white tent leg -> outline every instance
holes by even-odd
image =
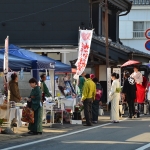
[[[55,71],[53,70],[49,70],[50,79],[51,85],[52,95],[53,99],[55,96]]]

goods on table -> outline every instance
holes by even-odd
[[[6,110],[7,108],[7,101],[6,99],[3,103],[3,104],[0,105],[0,109]],[[10,109],[10,104],[9,107]]]
[[[10,101],[10,106],[11,108],[15,108],[16,104],[14,101]]]
[[[25,105],[21,103],[16,103],[16,107],[23,107]]]

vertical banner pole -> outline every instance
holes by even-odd
[[[79,47],[78,58],[76,63],[75,64],[76,68],[77,66],[76,74],[74,75],[74,79],[78,79],[79,77],[84,71],[86,67],[90,52],[91,43],[93,34],[93,30],[80,30],[80,34]]]
[[[111,68],[107,68],[107,103],[109,100],[109,95],[111,88]],[[107,106],[107,112],[108,110],[108,104]]]
[[[108,35],[108,0],[105,0],[105,37],[106,41],[105,45],[106,49],[106,65],[107,71],[106,69],[107,73],[107,100],[108,102],[109,94],[109,89],[111,86],[111,74],[110,76],[111,72],[111,69],[109,67],[109,50]],[[107,112],[108,110],[108,104],[107,106]]]
[[[5,49],[4,58],[4,62],[2,63],[4,63],[3,67],[4,73],[4,79],[5,77],[4,82],[6,83],[4,83],[6,86],[6,91],[7,95],[6,93],[7,101],[7,117],[8,125],[10,128],[9,117],[9,85],[8,70],[8,56],[9,42],[9,36],[7,36],[7,38],[5,40]]]

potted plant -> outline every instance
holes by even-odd
[[[4,119],[0,119],[0,134],[2,131],[2,125],[4,121]]]
[[[84,107],[82,104],[77,104],[74,109],[73,115],[73,119],[76,120],[81,120],[81,112],[83,111]]]

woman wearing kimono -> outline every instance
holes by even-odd
[[[138,66],[134,66],[134,71],[131,75],[132,79],[133,77],[136,83],[136,87],[137,89],[136,94],[136,98],[135,103],[136,101],[139,105],[140,104],[144,103],[145,97],[145,89],[143,85],[142,86],[143,80],[143,76],[142,75],[138,70]]]
[[[37,86],[38,84],[39,83],[35,80],[37,79],[31,78],[29,81],[30,86],[33,88],[30,95],[31,107],[33,109],[34,113],[34,123],[30,123],[28,127],[29,130],[31,130],[27,133],[35,135],[40,134],[42,134],[42,115],[43,111],[42,106],[42,94],[41,90],[39,86]]]
[[[119,123],[119,108],[120,92],[121,91],[119,79],[119,74],[115,73],[112,73],[111,78],[113,80],[110,93],[109,92],[109,96],[111,100],[111,121],[114,123]]]

